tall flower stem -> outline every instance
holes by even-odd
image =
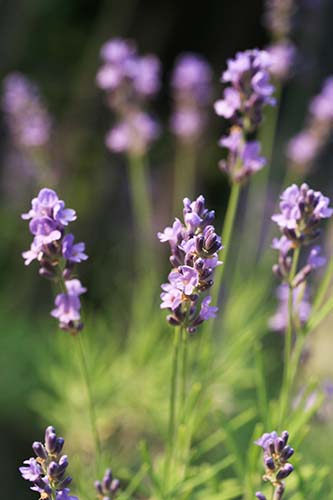
[[[181,417],[184,422],[185,418],[186,399],[187,393],[187,373],[188,341],[188,335],[185,329],[182,329],[181,333],[182,339],[182,355],[181,378],[181,389],[180,393],[181,399],[181,413],[182,413]]]
[[[287,412],[290,398],[290,394],[292,387],[292,381],[290,376],[291,372],[291,358],[293,329],[293,291],[292,282],[295,276],[300,253],[300,247],[295,249],[289,279],[288,311],[288,325],[285,337],[284,358],[284,366],[283,379],[281,391],[280,414],[280,424],[283,424]]]
[[[141,261],[141,265],[144,266],[147,253],[147,244],[152,257],[152,213],[152,207],[151,194],[148,183],[147,170],[144,155],[133,154],[128,156],[129,168],[129,174],[131,194],[132,203],[133,217],[135,223],[137,235],[139,239]]]
[[[171,464],[173,459],[176,436],[177,403],[179,367],[179,357],[180,345],[182,338],[182,328],[176,327],[174,334],[174,339],[172,361],[170,390],[169,411],[168,437],[165,467],[165,475],[164,479],[165,489],[167,492],[169,481]]]
[[[220,290],[222,283],[224,273],[224,269],[225,269],[230,246],[233,228],[237,210],[239,197],[240,193],[240,184],[234,182],[232,186],[227,209],[224,226],[223,227],[223,243],[224,247],[222,251],[222,255],[223,265],[218,267],[215,272],[215,283],[214,288],[212,292],[212,298],[214,304],[218,299]]]
[[[86,388],[88,401],[89,416],[93,439],[94,441],[95,449],[97,460],[97,470],[99,467],[101,456],[101,443],[99,434],[97,426],[97,422],[96,413],[91,383],[89,371],[86,359],[83,345],[80,332],[75,338],[75,342],[77,347],[79,360],[81,366],[81,370]]]

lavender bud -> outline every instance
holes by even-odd
[[[195,237],[196,250],[199,254],[203,251],[204,243],[204,236],[202,235]]]
[[[60,454],[63,448],[64,442],[64,438],[60,437],[58,439],[57,437],[56,444],[55,453]]]
[[[168,323],[173,326],[178,326],[180,323],[178,319],[177,319],[172,315],[168,315],[166,319],[167,319]]]
[[[109,490],[111,485],[112,479],[112,473],[111,469],[107,469],[104,476],[102,483],[105,490]]]
[[[48,475],[53,478],[57,476],[59,472],[59,468],[57,463],[53,461],[49,463],[48,470]]]
[[[282,440],[283,438],[284,446],[287,444],[289,438],[289,434],[288,431],[283,431],[281,435]]]
[[[259,500],[267,500],[266,496],[261,492],[256,492],[256,498]]]
[[[266,466],[271,470],[275,470],[275,466],[274,461],[272,457],[266,457],[264,461]]]
[[[267,443],[267,450],[268,448],[270,452],[272,455],[275,451],[274,442],[273,440],[269,440]]]
[[[95,488],[100,495],[103,495],[103,492],[102,483],[98,480],[97,479],[94,483]]]
[[[36,455],[40,458],[44,460],[46,460],[48,455],[42,443],[38,442],[34,442],[32,446],[33,449]]]
[[[281,480],[287,478],[293,471],[294,470],[292,465],[290,463],[286,463],[280,470],[277,474],[276,478],[278,479],[276,480]]]
[[[281,452],[284,446],[284,442],[282,438],[278,437],[275,441],[274,443],[275,451],[278,455]]]
[[[117,479],[113,479],[110,487],[110,491],[113,493],[114,493],[119,489],[120,485],[120,481]]]
[[[281,453],[281,458],[285,461],[287,461],[294,453],[294,449],[288,445],[284,447]]]
[[[68,459],[67,455],[63,455],[60,459],[58,463],[59,467],[59,473],[61,473],[65,471],[65,470],[68,466]]]

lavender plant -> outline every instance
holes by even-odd
[[[328,77],[324,82],[321,92],[311,100],[306,127],[289,141],[287,149],[287,154],[290,164],[289,166],[291,170],[299,174],[306,174],[311,168],[315,160],[327,142],[332,133],[333,125],[333,77]]]
[[[32,447],[36,457],[24,461],[24,466],[20,467],[19,470],[23,478],[32,484],[30,489],[39,493],[40,499],[47,500],[78,500],[77,496],[70,495],[70,490],[68,487],[72,481],[71,477],[67,475],[67,468],[69,464],[67,455],[62,455],[64,440],[62,437],[58,437],[53,426],[48,426],[45,432],[45,441],[43,445],[41,442],[34,442]]]
[[[115,497],[120,487],[120,483],[118,479],[114,478],[111,469],[106,469],[105,473],[102,481],[96,480],[95,483],[95,488],[97,492],[97,498],[104,500],[113,500]]]
[[[289,435],[287,431],[282,432],[281,436],[278,436],[274,430],[273,432],[263,434],[255,443],[263,449],[264,457],[265,474],[262,480],[270,482],[274,489],[273,500],[281,500],[285,490],[284,479],[288,477],[293,471],[293,466],[288,461],[295,451],[287,444],[288,442]],[[260,500],[267,500],[265,496],[260,492],[256,492],[256,498]]]

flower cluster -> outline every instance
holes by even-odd
[[[181,140],[187,142],[193,142],[199,137],[206,123],[205,109],[211,97],[211,86],[212,72],[210,67],[206,60],[195,54],[188,53],[179,56],[176,62],[171,81],[171,85],[173,92],[174,103],[175,108],[171,118],[170,126],[173,133]]]
[[[263,448],[265,472],[263,480],[271,483],[276,489],[274,498],[281,499],[285,488],[283,481],[286,478],[293,472],[293,466],[288,461],[295,451],[287,444],[289,436],[287,431],[282,432],[281,436],[278,436],[276,432],[274,431],[270,433],[265,433],[254,443]],[[256,497],[260,500],[266,500],[266,498],[261,492],[257,492]]]
[[[269,327],[273,330],[279,332],[285,332],[288,326],[288,310],[289,288],[286,283],[282,283],[277,290],[277,295],[279,302],[278,308],[273,316],[269,319]],[[309,300],[309,295],[308,290],[302,283],[293,289],[292,298],[294,320],[298,322],[302,326],[306,324],[311,312],[311,304]]]
[[[114,478],[113,477],[111,469],[107,469],[105,473],[104,477],[102,481],[95,481],[95,488],[98,494],[97,497],[101,500],[113,500],[118,490],[119,490],[120,484],[119,480]]]
[[[195,332],[197,326],[204,321],[216,317],[217,307],[210,306],[211,297],[207,296],[200,301],[200,296],[213,285],[213,270],[221,263],[218,259],[217,252],[222,248],[221,239],[216,233],[212,224],[215,215],[213,211],[209,211],[205,206],[205,200],[202,195],[192,202],[188,198],[184,198],[184,224],[177,218],[171,227],[167,227],[163,233],[157,233],[161,242],[169,242],[171,252],[170,261],[173,267],[168,277],[169,282],[161,286],[163,291],[161,295],[162,302],[161,308],[169,309],[171,313],[167,318],[171,325],[180,325],[186,328],[189,333]]]
[[[73,479],[65,473],[68,466],[68,459],[66,455],[62,455],[62,451],[65,440],[61,437],[57,437],[54,427],[48,426],[45,432],[45,443],[38,442],[34,442],[32,446],[34,452],[37,458],[31,458],[23,462],[25,465],[19,468],[22,477],[33,484],[31,490],[38,492],[42,500],[78,500],[78,497],[70,495],[70,490],[68,487]]]
[[[223,99],[219,100],[215,103],[215,110],[217,114],[231,121],[230,135],[220,140],[220,145],[228,150],[228,159],[220,163],[220,167],[228,173],[234,181],[241,182],[247,178],[253,173],[263,167],[266,160],[260,156],[260,143],[250,139],[262,120],[262,112],[265,105],[275,105],[275,100],[272,96],[274,88],[270,81],[269,68],[271,64],[271,58],[268,52],[255,49],[237,53],[235,58],[228,61],[228,68],[222,75],[221,81],[230,84],[224,91]]]
[[[266,49],[270,55],[271,59],[271,64],[269,69],[271,74],[276,78],[281,81],[285,81],[291,76],[292,70],[293,65],[295,64],[297,53],[295,45],[289,40],[286,40],[278,42],[269,45]]]
[[[287,155],[291,163],[292,167],[303,172],[309,169],[332,133],[333,129],[333,77],[328,77],[324,83],[321,92],[311,100],[310,106],[307,127],[290,140],[287,150]]]
[[[160,63],[157,57],[153,55],[139,56],[135,44],[131,41],[115,38],[105,43],[101,49],[102,66],[98,71],[96,79],[97,85],[107,93],[107,101],[110,108],[117,116],[117,122],[107,135],[106,144],[111,151],[118,152],[127,152],[135,154],[142,154],[159,134],[159,127],[155,120],[143,110],[145,102],[158,92],[160,85]]]
[[[273,266],[274,273],[282,280],[288,282],[293,288],[298,286],[304,281],[311,271],[325,264],[325,260],[320,254],[320,246],[313,247],[309,253],[306,265],[293,277],[293,282],[289,283],[289,281],[292,265],[292,254],[296,248],[311,244],[320,234],[319,224],[322,219],[331,217],[333,213],[333,209],[329,207],[330,200],[320,192],[310,189],[308,185],[304,183],[299,187],[294,184],[286,189],[281,195],[280,208],[281,213],[272,216],[272,220],[276,222],[283,234],[279,239],[275,238],[271,247],[279,251],[279,255],[278,264]]]
[[[70,233],[65,234],[66,226],[77,218],[74,210],[66,208],[64,201],[60,200],[54,189],[42,188],[37,197],[33,199],[31,209],[21,217],[25,220],[30,220],[29,229],[33,236],[33,240],[30,249],[22,254],[26,265],[37,259],[40,265],[39,274],[55,281],[61,286],[62,292],[55,297],[55,308],[50,314],[58,319],[61,328],[74,334],[78,332],[83,326],[80,320],[80,301],[79,296],[86,291],[78,279],[73,279],[72,275],[75,264],[87,259],[84,243],[74,243],[74,236]]]
[[[4,91],[2,99],[2,106],[7,118],[8,125],[15,143],[18,147],[33,148],[44,146],[49,141],[51,128],[51,119],[41,100],[37,87],[32,83],[23,75],[19,73],[12,73],[7,76],[4,81]]]

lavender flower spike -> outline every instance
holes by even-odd
[[[178,57],[176,62],[171,81],[174,104],[174,110],[170,122],[170,126],[172,131],[178,139],[184,142],[190,143],[196,140],[202,132],[206,124],[207,118],[206,113],[206,109],[211,97],[212,90],[211,87],[212,71],[205,59],[198,55],[190,53],[185,53]]]
[[[270,81],[269,69],[273,62],[272,57],[268,52],[255,49],[237,53],[235,58],[228,60],[228,68],[222,75],[221,81],[230,84],[224,90],[223,98],[215,102],[215,112],[219,115],[230,121],[230,131],[228,135],[220,140],[219,145],[227,149],[228,153],[227,159],[220,162],[220,168],[226,171],[234,182],[242,182],[265,165],[266,161],[260,154],[260,143],[252,140],[252,136],[257,130],[262,120],[263,108],[267,105],[275,105],[275,100],[272,96],[274,88]]]
[[[184,198],[184,223],[177,218],[172,227],[168,227],[157,235],[161,242],[169,242],[171,252],[170,261],[173,267],[168,277],[170,282],[161,285],[162,290],[161,297],[162,301],[161,308],[169,309],[170,313],[167,319],[172,326],[182,325],[189,333],[194,333],[197,327],[206,320],[216,317],[217,307],[210,306],[211,299],[209,295],[202,298],[203,293],[213,285],[213,272],[216,266],[222,264],[218,259],[218,251],[222,248],[221,239],[216,233],[212,224],[214,217],[214,212],[206,209],[204,196],[200,196],[194,201]]]
[[[26,213],[22,214],[22,219],[29,220],[29,228],[33,238],[30,249],[22,254],[27,266],[36,259],[40,265],[39,274],[56,282],[64,291],[56,296],[55,302],[56,307],[50,314],[59,319],[60,327],[73,334],[78,333],[83,327],[80,317],[80,302],[79,295],[86,291],[78,279],[72,279],[72,274],[75,264],[85,261],[88,257],[85,252],[85,244],[82,242],[74,244],[74,235],[70,233],[66,234],[67,226],[77,218],[76,213],[73,209],[66,208],[64,201],[60,199],[55,191],[47,188],[42,188],[37,197],[32,200],[31,209]]]
[[[262,480],[270,482],[275,489],[275,494],[274,498],[281,499],[285,489],[283,480],[289,476],[293,471],[293,466],[288,461],[295,451],[287,444],[288,442],[289,435],[287,431],[282,432],[281,436],[278,436],[276,432],[274,431],[270,433],[264,433],[255,443],[263,449],[263,457],[265,472]],[[266,499],[265,497],[260,491],[255,496],[260,500]]]
[[[64,439],[57,436],[54,427],[50,426],[45,430],[45,441],[43,445],[41,442],[34,442],[32,447],[36,457],[24,461],[25,466],[19,468],[20,473],[25,480],[29,481],[32,485],[30,489],[39,493],[40,497],[45,500],[79,500],[78,497],[69,494],[71,490],[67,487],[71,483],[72,478],[66,475],[66,470],[68,466],[68,459],[66,455],[62,455],[62,451],[64,443]]]
[[[97,492],[97,498],[101,500],[113,500],[115,497],[120,487],[120,483],[118,479],[114,478],[111,469],[106,469],[104,477],[102,481],[96,480],[95,483],[95,488]]]

